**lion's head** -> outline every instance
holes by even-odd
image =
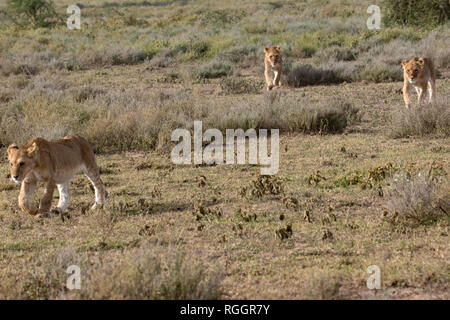
[[[275,46],[277,47],[265,47],[264,50],[266,58],[268,59],[272,67],[273,67],[280,64],[281,62],[281,47],[279,46]]]
[[[36,167],[38,155],[38,147],[35,141],[34,143],[29,146],[26,146],[20,149],[16,144],[12,144],[8,147],[7,152],[10,168],[11,179],[16,183],[20,184],[31,171]]]
[[[406,79],[411,83],[414,84],[417,80],[418,79],[422,77],[423,70],[424,64],[425,63],[424,58],[413,57],[410,61],[404,60],[402,61],[402,65]]]

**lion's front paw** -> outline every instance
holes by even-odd
[[[43,211],[39,210],[34,217],[37,218],[45,218],[49,217],[49,212],[47,211]]]
[[[267,87],[267,91],[269,91],[273,89],[274,87],[274,85],[270,85],[268,86]]]
[[[96,203],[91,207],[91,210],[95,210],[102,209],[104,208],[104,204]]]
[[[58,207],[53,207],[55,208],[52,208],[50,212],[53,214],[58,214],[56,215],[62,214],[62,209]]]

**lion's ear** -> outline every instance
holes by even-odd
[[[264,51],[266,54],[269,50],[269,48],[267,47],[266,48],[265,46]]]
[[[418,61],[419,64],[423,65],[424,63],[424,58],[419,58]]]
[[[403,60],[402,63],[402,67],[405,67],[407,65],[408,61],[407,60]]]
[[[282,51],[282,48],[280,46],[276,46],[275,49],[280,52]]]
[[[18,145],[14,144],[12,144],[7,148],[7,152],[8,156],[10,155],[13,150],[17,150],[19,149]]]
[[[39,148],[36,142],[34,142],[29,148],[28,146],[27,152],[28,156],[34,158],[36,158],[37,154],[38,154]]]

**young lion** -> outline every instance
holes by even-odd
[[[432,63],[430,59],[421,57],[413,57],[410,61],[404,60],[402,61],[402,65],[404,72],[404,78],[403,95],[406,108],[409,108],[411,102],[408,94],[410,84],[414,86],[418,95],[418,99],[419,105],[423,102],[425,93],[428,87],[429,97],[429,101],[432,102],[435,97],[436,92],[435,83],[435,77]]]
[[[280,45],[275,47],[264,47],[265,57],[265,77],[267,86],[267,90],[271,90],[275,88],[279,88],[281,84],[280,83],[281,74],[282,70],[282,60],[281,49]],[[273,82],[271,79],[269,72],[273,70],[274,76]]]
[[[59,200],[56,208],[52,209],[52,212],[61,213],[69,206],[69,188],[71,179],[79,172],[83,171],[94,186],[95,194],[95,203],[92,208],[102,207],[105,203],[105,189],[99,174],[99,169],[96,163],[95,156],[92,149],[87,141],[83,138],[79,136],[69,136],[59,140],[49,141],[39,137],[31,140],[21,148],[14,144],[10,145],[7,150],[8,159],[10,163],[11,180],[21,185],[18,201],[20,209],[29,214],[39,216],[45,215],[50,209],[55,186],[57,186],[59,193]],[[37,187],[37,181],[43,181],[46,189],[41,201],[38,209],[33,205],[30,199]]]

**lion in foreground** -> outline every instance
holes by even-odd
[[[429,102],[432,102],[435,98],[436,91],[435,84],[435,76],[432,63],[430,59],[421,57],[413,57],[410,61],[404,60],[402,61],[402,65],[404,73],[404,78],[403,95],[406,108],[409,108],[411,103],[409,96],[409,89],[410,85],[414,86],[418,95],[418,100],[419,106],[423,102],[426,90],[428,89],[429,97]]]
[[[265,57],[265,78],[268,91],[269,90],[275,89],[280,87],[280,81],[282,69],[282,60],[281,49],[280,45],[275,47],[264,47]],[[273,82],[270,76],[270,71],[273,71],[274,75]]]
[[[53,141],[48,141],[42,138],[34,138],[27,143],[21,148],[15,144],[10,145],[7,149],[7,153],[10,166],[11,179],[16,183],[21,184],[19,196],[18,200],[20,208],[26,213],[39,217],[47,214],[50,210],[53,196],[53,192],[56,186],[59,192],[59,200],[57,206],[51,211],[57,213],[61,213],[69,206],[69,188],[71,179],[79,172],[83,171],[94,186],[95,194],[95,204],[91,207],[94,209],[101,207],[105,204],[105,188],[99,174],[99,169],[96,162],[94,153],[87,140],[79,136],[68,136],[61,139]],[[30,199],[37,187],[38,180],[44,182],[45,186],[45,192],[42,198],[38,210],[34,205]]]

